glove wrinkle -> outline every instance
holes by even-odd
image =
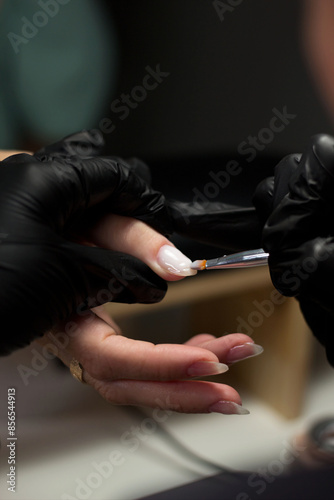
[[[276,166],[274,178],[258,187],[254,198],[257,211],[265,210],[267,214],[259,213],[262,220],[267,218],[262,235],[263,246],[269,253],[269,263],[271,278],[275,287],[284,295],[297,297],[306,321],[315,335],[325,347],[329,362],[334,365],[334,300],[332,286],[332,278],[334,274],[334,230],[333,223],[334,201],[334,139],[327,135],[317,135],[312,138],[308,147],[302,156],[288,155]],[[268,199],[272,198],[271,209]],[[270,189],[274,181],[274,190]]]
[[[109,301],[132,303],[136,302],[151,303],[162,300],[167,290],[167,284],[142,262],[128,255],[101,248],[85,246],[72,241],[76,235],[72,230],[78,226],[86,227],[94,214],[99,216],[111,213],[120,213],[143,220],[163,233],[171,226],[163,195],[152,189],[124,162],[105,157],[98,157],[101,145],[96,137],[86,131],[69,137],[32,155],[23,154],[15,155],[2,162],[0,172],[0,226],[2,237],[0,241],[0,314],[3,325],[11,325],[7,332],[3,333],[0,345],[0,355],[6,354],[29,343],[60,323],[93,307]]]
[[[173,200],[168,200],[168,209],[174,225],[174,230],[176,233],[204,243],[209,243],[222,249],[230,252],[255,248],[259,248],[261,241],[261,229],[256,211],[254,207],[242,207],[216,202],[208,202],[205,206],[198,204],[187,202],[180,202]]]

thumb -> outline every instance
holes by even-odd
[[[256,188],[252,201],[256,209],[259,220],[262,228],[264,227],[271,214],[289,192],[290,190],[289,184],[292,177],[298,168],[300,160],[300,155],[293,154],[285,157],[281,160],[275,168],[275,175],[267,178],[261,181]]]
[[[261,226],[262,227],[264,226],[273,209],[274,180],[274,177],[268,177],[259,183],[256,189],[252,200],[257,212]]]

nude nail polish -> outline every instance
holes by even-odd
[[[262,353],[264,349],[262,346],[250,342],[239,345],[232,347],[227,354],[224,360],[227,364],[231,364],[252,357],[256,356]]]
[[[190,366],[187,371],[187,374],[192,377],[201,377],[220,374],[224,373],[229,370],[228,366],[226,364],[210,361],[198,361]]]
[[[157,260],[160,267],[172,274],[180,276],[187,276],[196,275],[197,271],[190,268],[192,261],[187,257],[179,250],[177,248],[170,245],[163,245],[160,249],[157,255]]]
[[[232,414],[245,415],[251,413],[247,409],[240,405],[234,402],[230,401],[218,401],[209,407],[209,412],[211,413],[213,412],[228,415]]]

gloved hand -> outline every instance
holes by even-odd
[[[250,166],[241,159],[227,162],[222,158],[199,158],[193,157],[171,160],[161,160],[150,164],[152,176],[152,185],[164,194],[172,221],[174,231],[180,238],[176,237],[175,241],[189,251],[193,259],[217,257],[222,254],[257,248],[261,245],[262,228],[259,222],[258,215],[252,202],[252,198],[255,188],[263,178],[272,175],[274,166],[260,161],[255,165]],[[207,251],[212,256],[196,254],[197,248]],[[210,248],[204,248],[200,245],[193,245],[191,240],[202,243]],[[216,251],[211,247],[217,247]]]
[[[105,157],[97,157],[101,145],[93,134],[86,132],[74,135],[33,155],[20,154],[9,157],[0,164],[0,312],[2,327],[1,354],[6,354],[12,350],[25,345],[74,313],[91,307],[90,301],[100,295],[105,301],[150,303],[159,301],[164,297],[167,287],[165,282],[138,259],[122,253],[80,244],[80,240],[87,228],[103,214],[110,212],[133,217],[147,223],[162,233],[168,233],[171,229],[163,196],[149,187],[135,172],[133,161],[131,167],[121,160]]]
[[[334,262],[334,139],[326,135],[313,136],[308,148],[303,155],[292,155],[283,159],[276,168],[274,178],[268,178],[259,185],[254,197],[254,202],[263,221],[268,217],[263,230],[263,248],[270,253],[269,262],[271,277],[274,285],[283,295],[294,296],[299,300],[302,313],[314,334],[325,347],[329,362],[334,366],[334,298],[333,294]]]
[[[169,213],[173,223],[173,229],[178,234],[209,245],[215,246],[221,248],[220,253],[217,249],[217,256],[223,252],[231,253],[251,249],[259,248],[261,243],[261,226],[259,222],[258,216],[253,206],[241,206],[237,204],[234,205],[224,202],[224,200],[205,203],[184,202],[173,199],[166,199]]]

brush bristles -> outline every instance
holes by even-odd
[[[206,265],[207,260],[195,260],[197,261],[193,261],[190,267],[192,268],[190,269],[203,270],[204,270]]]

